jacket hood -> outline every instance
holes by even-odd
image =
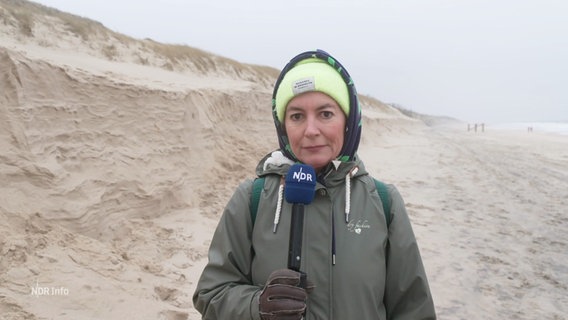
[[[337,160],[344,162],[349,162],[355,159],[360,140],[362,124],[361,117],[361,110],[357,94],[353,80],[345,68],[334,58],[326,52],[322,50],[310,51],[302,53],[291,59],[281,72],[275,84],[272,99],[272,113],[278,137],[280,148],[285,156],[290,159],[297,160],[291,149],[287,135],[285,131],[284,124],[279,120],[276,108],[276,96],[279,87],[285,75],[299,63],[308,59],[320,59],[334,68],[345,82],[347,86],[349,101],[349,113],[346,120],[344,143]]]
[[[357,168],[356,172],[352,174],[352,178],[368,174],[362,162],[356,154],[354,160],[346,162],[337,161],[338,168],[336,168],[334,163],[331,163],[317,174],[317,182],[325,186],[334,186],[345,183],[345,177],[352,172],[354,168]],[[285,177],[290,167],[296,162],[286,157],[281,150],[277,150],[268,154],[260,160],[256,168],[256,174],[260,177],[273,174]]]

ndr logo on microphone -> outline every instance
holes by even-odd
[[[312,174],[303,172],[303,168],[301,166],[299,171],[294,171],[293,174],[292,178],[293,180],[297,180],[299,182],[303,181],[307,181],[312,182],[313,180]]]

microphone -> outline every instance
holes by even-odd
[[[306,275],[302,272],[300,272],[303,231],[304,213],[304,206],[311,203],[315,195],[316,177],[314,169],[310,165],[300,164],[295,164],[290,167],[285,179],[285,188],[284,190],[286,202],[292,203],[292,212],[288,256],[288,268],[301,273],[302,274],[300,286],[305,288],[306,282]]]

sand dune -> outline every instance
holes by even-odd
[[[73,68],[31,59],[20,53],[2,49],[0,53],[2,99],[0,117],[0,142],[2,149],[0,172],[3,181],[0,201],[2,244],[0,313],[54,318],[123,318],[138,312],[138,318],[156,319],[158,314],[166,318],[177,319],[188,313],[191,306],[189,286],[198,272],[191,269],[204,256],[209,233],[230,189],[254,169],[250,165],[266,150],[273,148],[273,141],[258,138],[272,135],[268,93],[211,88],[181,91],[156,88],[129,83],[129,74],[123,74],[121,79],[99,76]],[[29,292],[35,286],[67,289],[70,295],[32,297]],[[262,109],[265,116],[256,115]],[[256,128],[259,122],[267,125]]]
[[[270,113],[271,84],[277,72],[230,64],[220,58],[210,58],[220,64],[210,70],[192,70],[190,61],[178,70],[160,67],[160,57],[147,57],[156,63],[139,64],[132,55],[136,47],[124,48],[120,59],[110,60],[94,52],[93,46],[61,34],[61,38],[38,21],[35,39],[15,36],[13,25],[5,24],[0,41],[0,200],[0,319],[200,319],[190,302],[195,283],[206,261],[207,248],[219,215],[237,183],[253,176],[257,160],[278,146]],[[565,231],[568,223],[568,152],[566,137],[540,133],[486,131],[482,134],[466,132],[465,128],[429,127],[372,98],[363,97],[364,129],[360,153],[370,171],[379,179],[397,185],[406,200],[430,280],[440,319],[564,319],[568,311],[568,236]]]

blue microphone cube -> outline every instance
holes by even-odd
[[[313,200],[315,194],[316,180],[315,170],[312,166],[304,164],[293,164],[290,168],[286,176],[285,183],[286,181],[284,192],[286,201],[290,203],[295,203],[310,204]]]

